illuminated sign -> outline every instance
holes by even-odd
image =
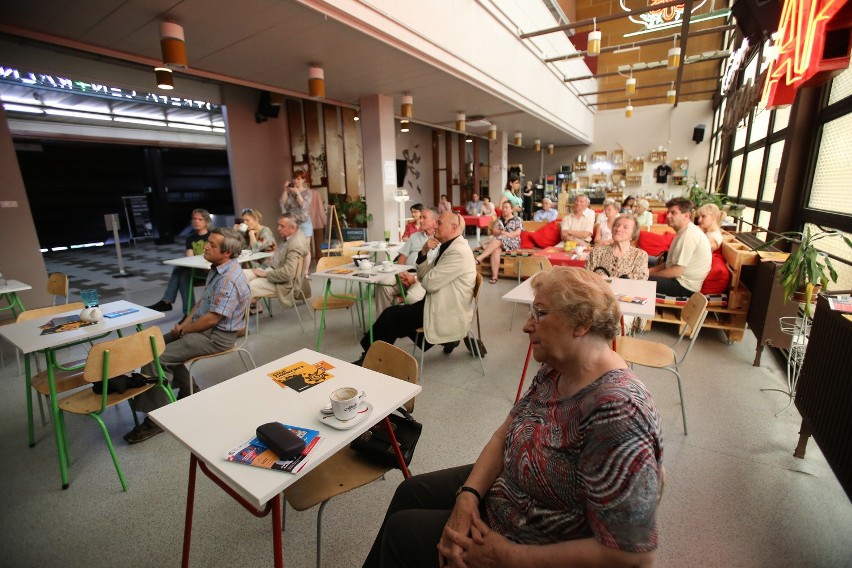
[[[823,54],[827,26],[845,4],[846,0],[785,0],[780,19],[776,45],[778,49],[778,58],[769,65],[768,78],[764,87],[762,101],[766,108],[772,108],[793,103],[798,88],[805,85],[819,73],[831,68],[845,68],[849,64],[848,48],[844,57],[836,59],[836,65],[823,66]]]
[[[124,89],[96,83],[80,81],[64,77],[18,70],[14,68],[0,66],[0,82],[10,84],[58,91],[71,92],[114,99],[119,99],[199,110],[219,110],[219,105],[210,102],[163,95],[156,93]]]
[[[683,17],[684,5],[679,5],[671,6],[636,15],[629,15],[628,19],[637,24],[644,26],[647,31],[670,27],[680,23]],[[651,7],[658,4],[663,4],[668,2],[668,0],[649,0],[647,6]],[[693,13],[704,5],[707,0],[698,0],[693,7],[692,12]],[[627,12],[631,10],[626,4],[626,0],[619,0],[622,9]]]

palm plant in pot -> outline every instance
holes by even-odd
[[[785,303],[791,299],[804,303],[806,317],[810,316],[812,303],[815,295],[823,288],[827,288],[829,282],[837,282],[838,275],[828,256],[817,248],[815,243],[823,239],[840,236],[852,250],[852,241],[837,230],[822,230],[822,232],[813,232],[809,226],[802,232],[786,232],[762,245],[759,250],[785,241],[796,246],[778,270],[778,282],[783,287]]]

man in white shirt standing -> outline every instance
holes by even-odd
[[[561,226],[561,236],[563,243],[570,241],[581,241],[590,242],[594,231],[594,213],[588,209],[589,201],[588,197],[584,194],[580,194],[575,199],[573,213],[562,218]]]
[[[657,293],[678,297],[688,297],[700,290],[711,267],[712,255],[708,240],[700,228],[695,225],[692,220],[693,203],[689,199],[675,198],[665,203],[668,210],[666,218],[667,222],[677,233],[668,252],[665,263],[651,267],[649,271],[649,280],[657,281]]]

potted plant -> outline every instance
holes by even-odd
[[[852,250],[852,241],[837,230],[826,230],[816,233],[812,232],[810,227],[806,227],[804,232],[785,232],[761,246],[757,250],[782,242],[794,244],[794,249],[778,270],[778,282],[783,287],[785,303],[791,299],[804,303],[806,318],[811,312],[810,306],[820,289],[827,288],[829,281],[837,282],[838,275],[826,253],[817,249],[815,243],[823,239],[840,236]]]
[[[348,195],[342,194],[336,197],[336,209],[340,223],[342,227],[362,227],[366,226],[367,222],[372,221],[373,215],[367,212],[366,201],[363,196],[353,200],[348,199]]]
[[[709,192],[700,185],[696,177],[693,177],[686,191],[686,198],[692,201],[695,210],[708,203],[714,203],[722,210],[731,201],[727,195],[715,192]]]

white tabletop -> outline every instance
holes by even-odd
[[[104,304],[99,306],[104,314],[127,309],[134,309],[138,311],[113,318],[104,318],[96,324],[82,327],[76,330],[58,333],[42,335],[40,326],[55,318],[70,315],[79,314],[79,310],[75,310],[0,327],[0,334],[26,354],[45,349],[52,348],[89,339],[113,331],[164,318],[165,314],[125,301],[121,300]]]
[[[163,261],[164,264],[183,267],[207,270],[211,268],[211,263],[204,258],[203,255],[195,255],[193,256],[185,256],[173,259]],[[250,255],[240,256],[235,259],[240,263],[244,263],[264,259],[272,256],[274,253],[266,252],[255,252]]]
[[[16,280],[7,279],[6,284],[0,287],[0,294],[12,293],[21,291],[30,290],[31,286]]]
[[[409,265],[391,264],[391,269],[387,271],[383,270],[381,264],[375,265],[368,269],[363,269],[356,267],[354,263],[350,263],[310,274],[314,277],[329,279],[337,279],[374,284],[381,282],[386,276],[394,276],[400,273],[405,272],[415,267]],[[340,273],[347,270],[352,272],[346,273]]]
[[[367,242],[363,245],[350,247],[345,248],[361,252],[377,253],[386,252],[392,253],[403,247],[403,243],[388,243],[387,245],[381,246]]]
[[[623,315],[627,316],[644,317],[650,318],[654,316],[655,312],[656,282],[645,280],[636,280],[616,278],[612,279],[610,283],[613,293],[645,298],[649,301],[644,304],[637,304],[619,301],[619,305]],[[535,298],[531,287],[531,277],[502,296],[501,300],[530,305]]]
[[[174,436],[221,478],[258,508],[357,437],[421,391],[421,386],[384,375],[305,348],[282,358],[154,411],[150,415],[154,421]],[[272,421],[280,421],[293,426],[301,426],[318,430],[323,440],[310,454],[310,460],[298,475],[225,461],[226,451],[254,437],[257,426]],[[320,408],[327,404],[332,391],[345,385],[365,391],[374,411],[369,417],[348,430],[337,430],[320,422]],[[334,377],[302,392],[279,386],[266,374],[300,361],[314,363],[323,360],[335,367],[328,372]]]

